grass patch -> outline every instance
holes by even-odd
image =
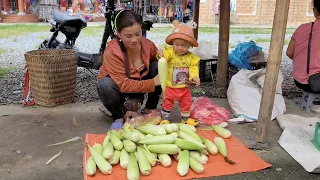
[[[1,68],[0,66],[0,79],[5,77],[6,73],[7,75],[11,69],[9,68]]]
[[[0,48],[0,55],[6,52],[8,51],[5,49]]]
[[[266,43],[271,41],[271,39],[269,38],[258,38],[254,40],[256,43]]]
[[[90,26],[85,28],[81,31],[80,35],[85,36],[95,37],[100,36],[102,37],[102,35],[104,31],[104,26],[98,26],[92,27],[94,26]]]
[[[13,38],[13,42],[17,42],[17,38],[15,38],[17,37]]]
[[[219,28],[215,27],[199,27],[199,31],[198,29],[199,33],[219,33]]]
[[[271,28],[231,28],[230,31],[231,34],[250,34],[248,35],[253,34],[271,34],[272,30]]]
[[[13,49],[6,49],[0,48],[0,55],[1,55],[10,51],[13,51]]]
[[[6,38],[14,36],[23,35],[28,33],[37,32],[45,32],[50,30],[50,26],[48,25],[39,25],[35,24],[29,25],[21,24],[18,24],[14,25],[4,25],[0,26],[0,39],[2,38]]]

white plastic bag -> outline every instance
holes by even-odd
[[[218,54],[213,50],[218,49],[214,43],[215,42],[209,41],[200,41],[199,44],[199,46],[191,49],[190,51],[194,54],[200,57],[200,59],[204,59],[204,60],[208,59],[212,59],[214,56],[214,55]]]
[[[246,122],[251,122],[257,120],[259,112],[261,99],[262,95],[262,91],[266,69],[250,70],[242,69],[236,74],[232,78],[229,85],[227,93],[228,99],[229,104],[232,110],[235,114],[244,115]],[[286,111],[285,102],[282,93],[281,86],[283,79],[282,73],[280,71],[278,78],[276,92],[273,109],[272,113],[271,120],[275,119],[277,115],[282,114]]]

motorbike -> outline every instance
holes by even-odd
[[[117,13],[115,4],[113,0],[105,0],[105,14],[106,23],[105,21],[104,31],[100,48],[98,53],[92,54],[81,52],[75,45],[76,40],[80,34],[82,29],[87,28],[87,22],[81,17],[73,17],[69,15],[56,10],[51,14],[51,19],[48,21],[51,25],[50,33],[51,31],[53,33],[50,38],[45,40],[40,44],[39,49],[72,49],[78,51],[78,57],[77,66],[82,67],[88,69],[93,69],[98,70],[102,64],[103,58],[103,53],[106,46],[107,41],[109,38],[113,39],[116,37],[115,32],[116,31],[114,26],[115,18]],[[146,31],[150,31],[152,27],[153,23],[149,21],[143,21],[142,26],[142,35],[146,38]],[[65,36],[65,41],[63,42],[57,39],[59,32],[63,33]],[[140,16],[140,17],[142,21],[142,16]]]

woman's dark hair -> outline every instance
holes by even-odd
[[[115,23],[117,31],[121,32],[123,29],[131,26],[136,23],[142,24],[142,21],[139,15],[132,10],[122,10],[124,11],[119,11],[116,16]]]
[[[313,1],[314,9],[315,7],[318,11],[319,13],[320,11],[320,1],[319,0],[315,0]]]
[[[139,15],[132,10],[121,10],[123,11],[119,11],[116,13],[115,22],[115,26],[118,32],[120,32],[125,28],[129,27],[136,23],[142,24],[142,16]],[[126,52],[126,49],[123,43],[117,35],[116,38],[122,51],[125,52]]]

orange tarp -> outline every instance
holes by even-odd
[[[258,157],[250,150],[243,145],[236,137],[233,136],[229,139],[225,139],[227,147],[229,160],[230,159],[236,163],[235,165],[231,165],[225,162],[222,156],[218,154],[214,156],[210,154],[208,164],[204,165],[205,169],[205,172],[201,174],[196,174],[191,168],[186,176],[182,177],[178,174],[177,169],[177,161],[172,157],[172,164],[170,167],[166,168],[159,164],[153,167],[152,166],[152,170],[151,175],[147,176],[140,175],[141,180],[153,179],[151,180],[176,179],[186,179],[216,176],[228,175],[240,173],[245,172],[251,172],[261,170],[272,166],[265,162]],[[86,175],[85,168],[86,160],[90,157],[90,153],[88,149],[84,146],[83,162],[83,166],[84,180],[122,180],[127,179],[126,175],[127,171],[121,168],[119,164],[113,167],[113,171],[111,175],[105,175],[101,173],[98,169],[95,175],[91,177]],[[92,145],[96,142],[102,144],[104,139],[106,135],[90,134],[86,134],[85,143]],[[210,130],[197,130],[199,135],[207,138],[212,141],[215,136],[218,136],[214,131]]]

